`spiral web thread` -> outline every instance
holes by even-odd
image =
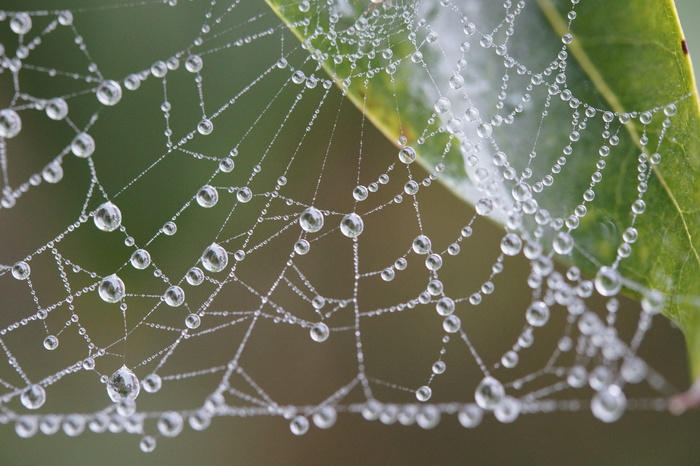
[[[0,374],[0,420],[25,438],[40,433],[127,432],[139,435],[141,450],[151,451],[159,437],[176,437],[186,424],[201,431],[217,417],[275,416],[284,418],[294,434],[332,426],[340,413],[356,413],[369,420],[432,428],[446,415],[456,415],[464,427],[476,427],[486,415],[506,424],[527,413],[588,410],[605,422],[615,421],[628,409],[662,410],[674,388],[636,354],[664,296],[623,279],[616,270],[638,241],[635,223],[644,210],[645,181],[662,156],[657,153],[675,113],[674,103],[621,115],[582,101],[567,87],[567,33],[539,69],[518,60],[512,38],[532,2],[505,2],[483,15],[477,2],[307,2],[293,2],[281,8],[298,10],[304,18],[296,24],[310,39],[302,45],[268,8],[255,2],[198,2],[147,2],[61,10],[1,12],[3,32],[2,81],[12,98],[2,102],[0,152],[3,180],[3,236],[17,245],[3,250],[0,345],[8,363]],[[576,266],[554,269],[554,257],[570,257],[577,246],[572,236],[608,175],[604,170],[628,124],[664,121],[658,140],[642,133],[638,189],[628,200],[631,224],[620,236],[616,261],[601,265],[595,281],[585,279]],[[91,48],[88,23],[120,14],[166,16],[183,8],[190,22],[180,30],[182,48],[166,51],[143,68],[131,69],[110,59],[103,44]],[[369,123],[343,96],[353,86],[368,90],[379,77],[389,80],[400,137],[396,149],[378,148]],[[582,179],[591,179],[574,211],[550,212],[537,202],[556,184],[569,158],[592,156],[577,152],[577,142],[588,137],[601,147]],[[542,158],[535,149],[547,141],[551,114],[570,120],[570,136],[539,179],[532,169]],[[421,87],[410,91],[434,101],[433,115],[416,127],[415,106],[400,97],[400,73],[408,68],[420,76]],[[444,174],[465,169],[470,180],[447,177],[444,182],[477,206],[440,213],[431,194]],[[637,316],[619,316],[617,294],[623,285],[646,295]],[[481,231],[493,235],[485,216],[503,222],[498,239],[486,253],[475,242]],[[527,288],[531,298],[492,309],[488,301]],[[532,132],[509,132],[524,120],[534,124]],[[569,26],[574,27],[577,0],[570,5]],[[74,58],[57,61],[52,46]],[[432,140],[441,151],[423,154]],[[428,172],[413,163],[417,152]],[[321,66],[338,67],[331,78]],[[509,141],[512,133],[528,140]],[[403,127],[410,120],[416,133]]]

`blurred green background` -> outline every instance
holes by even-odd
[[[154,453],[142,454],[138,448],[138,436],[126,434],[95,434],[87,431],[78,438],[38,435],[29,441],[16,438],[12,426],[2,426],[1,464],[193,464],[449,464],[692,465],[700,463],[700,413],[692,412],[677,418],[665,413],[631,411],[613,425],[603,424],[586,412],[524,415],[512,425],[502,425],[489,416],[476,430],[465,430],[454,417],[446,416],[434,430],[364,421],[359,415],[340,415],[336,426],[326,432],[312,427],[306,436],[292,436],[287,421],[264,417],[214,419],[210,428],[202,432],[186,429],[177,439],[161,439]],[[106,76],[122,76],[124,70],[146,69],[161,50],[179,50],[192,36],[190,15],[199,14],[196,6],[182,0],[184,15],[169,17],[162,7],[118,8],[109,12],[76,14],[76,23]],[[112,112],[104,112],[94,129],[102,140],[111,140],[108,156],[95,158],[99,174],[110,174],[101,180],[108,189],[120,186],[143,171],[164,146],[163,124],[157,103],[162,91],[154,79],[135,97],[128,95]],[[67,219],[76,217],[86,190],[84,165],[68,156],[64,163],[66,178],[50,190],[44,185],[28,195],[22,208],[3,212],[0,235],[3,239],[2,264],[17,260],[16,252],[32,251],[64,227]],[[182,160],[159,166],[159,184],[136,187],[119,201],[126,219],[139,218],[139,222],[126,224],[138,242],[146,239],[206,181],[213,165]],[[681,334],[659,318],[640,351],[644,358],[680,390],[688,387],[685,352]],[[152,254],[158,254],[160,267],[172,275],[182,274],[180,263],[191,264],[201,249],[186,246],[194,238],[211,241],[206,222],[216,225],[216,219],[184,217],[179,223],[178,244],[153,242]],[[67,134],[60,125],[31,122],[42,127],[43,137],[12,141],[22,148],[22,157],[9,159],[19,172],[36,173],[66,142]],[[105,242],[103,236],[86,234],[64,248],[104,273],[122,263],[127,250]],[[250,48],[243,67],[233,63],[219,71],[208,69],[206,90],[221,89],[222,98],[231,98],[230,81],[249,83],[272,61],[261,52],[258,59]],[[279,371],[279,389],[301,394],[319,378],[342,366],[338,361],[317,359],[313,347],[300,349],[299,357],[313,362],[316,369],[302,375]],[[430,204],[441,207],[425,214],[433,220],[444,218],[456,226],[472,212],[439,186],[432,186]],[[337,175],[354,168],[353,138],[358,132],[359,113],[348,105],[342,112],[338,147],[346,147],[348,166],[336,165]],[[691,53],[700,46],[700,3],[694,0],[678,0],[678,7]],[[391,370],[391,351],[406,350],[397,339],[421,340],[421,322],[407,323],[416,327],[378,341],[375,351],[387,353],[384,369]],[[172,120],[175,135],[197,122],[196,100],[191,91],[169,99],[187,109],[184,120]],[[500,238],[495,227],[480,223],[477,235],[482,243],[473,246],[474,261],[488,261],[490,256],[480,250],[492,250]],[[79,64],[82,56],[68,54],[64,36],[55,48],[47,47],[40,62],[62,66],[71,60]],[[372,154],[395,153],[393,146],[368,127],[365,143]],[[280,356],[274,347],[254,347],[261,366],[280,364]],[[57,8],[56,2],[49,3],[3,0],[0,9]],[[201,147],[202,153],[225,153],[230,147],[220,138]],[[491,305],[495,312],[502,306],[519,299],[516,293],[503,291]],[[23,84],[41,96],[47,82],[29,77]],[[92,400],[89,393],[64,394],[65,405]],[[26,299],[3,290],[2,304],[5,309]],[[300,118],[286,136],[291,146],[308,119]],[[4,108],[12,85],[5,72],[0,81]],[[325,145],[323,140],[304,146],[307,153],[324,153]],[[352,179],[345,184],[331,173],[328,177],[338,180],[333,189],[346,192],[355,184]],[[246,173],[256,161],[238,157],[239,171]],[[380,171],[383,161],[379,158],[362,168],[370,173]],[[620,314],[637,315],[636,303],[625,302]],[[237,135],[237,117],[216,122],[227,125]],[[502,334],[510,342],[509,327],[485,327]],[[84,115],[70,113],[72,117],[84,124],[92,113],[86,110]],[[66,6],[94,5],[94,1],[65,1]],[[4,21],[2,43],[11,43]],[[331,264],[319,264],[319,271],[332,272]],[[262,132],[259,140],[268,141],[271,134]],[[210,357],[200,349],[192,357]],[[487,342],[493,333],[475,337]],[[207,394],[209,386],[197,388]],[[308,194],[300,187],[299,197]],[[39,235],[25,234],[38,229]],[[70,80],[61,84],[70,89]],[[320,131],[331,123],[323,122]],[[4,318],[14,321],[12,313]]]

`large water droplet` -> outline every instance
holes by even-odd
[[[503,423],[510,423],[516,420],[520,413],[521,409],[521,402],[513,397],[505,396],[496,406],[494,409],[494,415],[496,419]]]
[[[11,138],[17,135],[20,131],[22,127],[21,120],[19,116],[14,110],[10,109],[4,109],[0,111],[0,137],[7,138]]]
[[[131,265],[135,268],[139,270],[143,270],[147,268],[151,263],[151,258],[150,254],[147,250],[141,249],[137,249],[131,256],[130,261]]]
[[[573,249],[574,244],[574,240],[571,234],[567,232],[559,232],[555,238],[553,242],[553,248],[555,252],[562,255],[566,255],[570,253]]]
[[[209,185],[204,185],[198,192],[196,196],[197,203],[201,206],[207,208],[212,207],[217,204],[218,200],[218,194],[217,190],[213,187]]]
[[[414,162],[416,158],[416,153],[414,149],[410,146],[406,146],[399,151],[399,159],[402,163],[406,164],[410,164]]]
[[[412,247],[414,251],[418,254],[424,255],[429,253],[431,249],[431,241],[427,236],[423,235],[419,235],[413,240]]]
[[[487,376],[478,385],[475,392],[475,400],[478,406],[485,410],[493,410],[501,401],[505,395],[505,390],[501,382],[491,376]]]
[[[509,256],[513,256],[518,255],[522,248],[522,239],[517,234],[513,233],[509,233],[504,236],[501,242],[501,249],[504,254]]]
[[[140,383],[137,377],[130,369],[123,365],[120,369],[113,373],[109,379],[106,387],[109,396],[112,401],[116,403],[125,400],[135,400],[140,392]]]
[[[43,346],[48,350],[54,350],[58,347],[59,343],[59,341],[57,337],[53,335],[49,335],[44,339],[43,344]]]
[[[329,336],[330,332],[328,327],[324,322],[320,322],[313,325],[310,330],[310,335],[312,339],[317,342],[323,342],[327,340]]]
[[[10,20],[10,29],[16,34],[20,35],[25,34],[31,30],[32,24],[32,20],[31,16],[27,13],[23,12],[12,14],[12,18]]]
[[[604,266],[599,269],[594,281],[596,289],[602,296],[615,296],[621,290],[622,284],[622,279],[619,273],[614,267]]]
[[[146,376],[143,380],[143,387],[146,392],[151,393],[155,393],[159,391],[162,386],[162,378],[157,374],[153,373]]]
[[[430,387],[428,386],[421,386],[416,392],[415,394],[418,401],[424,402],[428,401],[431,397],[432,395],[432,391]]]
[[[312,418],[315,425],[319,428],[323,429],[327,429],[331,427],[335,424],[337,418],[337,414],[336,409],[330,406],[325,406],[315,413]]]
[[[184,291],[181,287],[177,286],[170,286],[164,294],[163,299],[168,306],[173,307],[178,307],[183,304],[185,299],[185,295]]]
[[[105,202],[95,211],[93,220],[97,228],[103,231],[110,232],[115,230],[121,226],[122,216],[120,209],[116,205],[111,202]]]
[[[106,80],[99,85],[96,91],[96,95],[99,102],[107,106],[112,106],[117,104],[121,100],[122,96],[122,90],[120,85],[116,81],[110,80]]]
[[[13,265],[12,270],[12,275],[15,279],[20,280],[25,280],[29,277],[31,273],[31,269],[28,263],[24,261],[19,261]]]
[[[106,302],[111,303],[118,303],[125,295],[125,286],[123,282],[116,274],[112,274],[101,281],[98,287],[98,292],[101,299]]]
[[[185,68],[188,72],[195,73],[200,72],[203,66],[203,62],[202,58],[198,55],[192,55],[186,59],[185,64]]]
[[[45,390],[42,386],[37,384],[34,384],[27,387],[21,394],[20,399],[22,405],[28,409],[37,409],[41,407],[45,403],[46,399],[46,394]]]
[[[184,423],[181,413],[173,411],[168,412],[164,412],[160,417],[157,423],[158,430],[161,435],[168,437],[174,437],[181,433]]]
[[[299,223],[302,229],[307,232],[312,233],[319,231],[323,227],[324,223],[324,217],[322,213],[317,209],[313,207],[309,207],[303,211],[299,218]]]
[[[540,301],[535,301],[531,303],[526,312],[526,318],[529,324],[535,327],[540,327],[546,324],[549,319],[550,315],[549,307],[544,302]]]
[[[467,404],[461,408],[458,414],[458,419],[460,423],[463,427],[469,428],[473,428],[478,426],[481,422],[483,417],[483,410],[478,406],[474,404]]]
[[[362,219],[358,214],[352,213],[347,215],[341,220],[340,227],[342,234],[350,238],[354,238],[358,236],[362,233],[364,228],[364,224]]]
[[[303,416],[295,416],[290,423],[290,428],[291,432],[295,435],[303,435],[307,433],[309,428],[309,422],[307,418]]]
[[[225,269],[228,263],[228,254],[225,249],[216,243],[212,243],[204,252],[201,258],[203,267],[210,272],[219,272]]]
[[[626,397],[619,386],[613,384],[608,386],[597,393],[591,400],[591,410],[595,417],[604,422],[609,423],[613,422],[619,419],[627,408],[627,401]]]
[[[68,104],[64,99],[60,98],[55,98],[48,100],[45,107],[45,111],[48,117],[53,120],[62,120],[67,116],[68,112]]]
[[[74,155],[82,158],[86,158],[93,154],[95,150],[95,142],[93,138],[89,134],[85,133],[80,133],[75,136],[71,143],[71,150]]]

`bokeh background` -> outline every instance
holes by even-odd
[[[15,436],[12,426],[0,426],[0,464],[291,464],[450,464],[689,465],[700,464],[700,412],[691,412],[677,418],[666,413],[631,411],[615,424],[604,424],[586,412],[523,415],[512,425],[500,424],[489,416],[475,431],[462,428],[455,417],[446,416],[434,430],[367,422],[357,415],[340,415],[335,427],[327,431],[313,428],[303,437],[291,435],[287,421],[266,417],[214,419],[211,427],[200,433],[187,428],[177,439],[161,439],[154,453],[144,454],[138,448],[138,436],[126,434],[97,434],[87,431],[76,439],[60,434],[24,440]],[[178,50],[177,40],[189,40],[187,15],[172,22],[158,21],[148,15],[161,14],[156,8],[139,10],[138,17],[131,8],[116,8],[111,14],[75,15],[94,55],[110,58],[99,62],[105,75],[118,75],[129,62],[135,70],[148,66],[154,50]],[[12,263],[13,252],[33,250],[35,240],[47,241],[53,228],[59,228],[76,213],[82,199],[80,167],[66,158],[66,178],[50,191],[67,209],[42,209],[42,190],[26,202],[33,208],[4,212],[0,232],[3,243],[0,254],[3,263]],[[138,154],[159,153],[163,140],[152,142],[138,135],[163,131],[160,111],[134,99],[126,100],[95,129],[108,139],[111,132],[121,139],[113,141],[120,153],[101,159],[101,173],[114,173],[114,179],[103,180],[116,186],[144,170]],[[132,210],[125,218],[140,216],[142,223],[133,227],[146,235],[164,222],[203,180],[209,170],[193,171],[194,163],[164,167],[162,174],[172,182],[134,193]],[[687,363],[681,333],[659,318],[647,338],[640,354],[680,390],[688,387]],[[23,160],[12,160],[28,172],[37,171],[68,137],[58,126],[46,125],[42,138],[24,141]],[[428,215],[434,218],[457,219],[470,217],[471,210],[438,185],[430,188],[434,209]],[[700,48],[700,4],[694,0],[676,1],[691,53]],[[99,257],[104,267],[120,263],[119,251],[106,251],[100,237],[86,237],[72,247],[86,258]],[[497,228],[485,223],[478,226],[480,243],[474,247],[474,263],[489,256],[476,256],[479,250],[493,250],[500,238]],[[280,377],[280,390],[302,394],[314,381],[314,374]],[[394,147],[373,129],[367,128],[366,144],[375,153],[394,153]],[[0,9],[57,8],[56,2],[2,0]],[[251,59],[249,68],[236,68],[236,79],[249,83],[269,61]],[[349,147],[361,116],[348,105],[342,116]],[[519,300],[518,293],[527,289],[512,289],[490,304],[496,313],[502,305]],[[140,196],[156,199],[163,212],[138,212]],[[323,370],[332,370],[339,362],[314,359],[313,349],[300,349],[302,357],[309,358]],[[261,365],[280,363],[276,351],[257,347]],[[0,81],[0,94],[4,105],[11,89],[6,72]],[[620,314],[637,315],[637,303],[625,300]],[[389,337],[376,345],[384,344],[388,355],[402,343]],[[84,393],[65,394],[64,403],[83,402]],[[420,339],[420,322],[408,323],[416,328],[406,333]],[[80,60],[55,50],[55,60]],[[40,91],[46,82],[39,80],[25,84]],[[220,80],[221,92],[228,93],[225,73]],[[197,230],[177,233],[183,242]],[[506,325],[494,327],[492,332],[511,332]],[[91,3],[64,0],[67,7]],[[9,40],[5,22],[2,26],[2,41]],[[158,23],[157,35],[147,26]],[[320,153],[326,148],[321,140],[316,149]],[[159,88],[147,91],[157,97]],[[348,160],[354,164],[354,154],[348,154]],[[5,294],[4,305],[13,300]],[[323,263],[320,270],[333,270]],[[119,36],[104,31],[122,31]],[[483,336],[484,342],[492,337],[490,333]],[[170,266],[177,269],[177,257]],[[392,367],[389,355],[385,367]],[[218,151],[214,146],[201,150]],[[290,144],[296,137],[291,130]],[[179,223],[187,231],[186,222]]]

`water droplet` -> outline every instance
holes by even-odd
[[[198,55],[191,55],[186,59],[185,64],[185,68],[188,72],[193,73],[197,73],[201,70],[203,66],[203,62],[202,58]]]
[[[222,172],[227,173],[231,172],[234,168],[235,164],[232,158],[227,157],[223,159],[222,159],[219,164],[219,168]]]
[[[86,421],[85,417],[79,414],[68,414],[63,421],[62,427],[65,434],[72,437],[78,436],[84,432]]]
[[[512,195],[515,200],[522,202],[532,198],[532,190],[529,184],[524,182],[520,182],[515,185],[512,190]]]
[[[200,134],[205,135],[210,135],[213,130],[213,124],[210,120],[205,118],[199,122],[197,126],[197,130]]]
[[[430,387],[428,386],[421,386],[416,392],[415,394],[418,401],[424,402],[428,401],[431,397],[432,395],[432,391]]]
[[[329,336],[330,332],[329,328],[326,324],[322,322],[318,322],[311,327],[310,332],[311,339],[317,342],[323,342],[327,340]]]
[[[645,125],[651,124],[652,120],[652,116],[651,112],[646,111],[648,112],[643,112],[639,117],[641,123]]]
[[[342,234],[350,238],[354,238],[358,236],[362,233],[364,228],[364,224],[362,218],[354,213],[352,213],[347,215],[341,220],[340,227]]]
[[[416,158],[416,152],[411,146],[407,146],[402,148],[399,152],[399,160],[403,163],[408,165],[414,162]]]
[[[510,423],[516,420],[520,413],[521,409],[521,402],[513,397],[505,396],[496,406],[494,409],[494,415],[499,422],[506,423]]]
[[[147,268],[151,263],[151,258],[150,254],[147,250],[141,249],[137,249],[131,256],[130,261],[131,265],[135,268],[139,270],[143,270]]]
[[[477,203],[475,207],[478,214],[484,216],[488,215],[492,212],[493,208],[493,201],[488,198],[481,198]]]
[[[93,154],[95,150],[95,142],[93,138],[89,134],[85,133],[80,133],[71,141],[71,150],[74,155],[82,158],[86,158]]]
[[[163,296],[163,299],[168,306],[173,307],[178,307],[184,303],[185,298],[185,294],[182,288],[178,286],[172,286],[168,288]]]
[[[23,415],[18,418],[15,424],[15,431],[19,437],[24,438],[29,438],[35,435],[38,430],[39,422],[36,416]]]
[[[505,396],[505,390],[501,382],[491,376],[487,376],[478,385],[475,392],[475,400],[478,406],[485,410],[493,410],[502,400]]]
[[[45,390],[42,386],[37,384],[34,384],[27,387],[21,394],[20,399],[22,405],[28,409],[37,409],[41,407],[45,403],[46,399],[46,394]]]
[[[571,234],[567,232],[559,232],[555,238],[552,245],[555,252],[562,255],[566,255],[570,254],[573,249],[574,244],[574,240]]]
[[[295,416],[290,423],[290,428],[291,432],[295,435],[303,435],[307,433],[309,428],[309,422],[307,418],[303,416]]]
[[[481,423],[483,416],[483,410],[478,406],[474,404],[467,404],[461,408],[458,414],[458,419],[461,425],[466,428],[472,428],[476,427]]]
[[[183,428],[184,421],[180,413],[173,411],[163,412],[158,420],[157,425],[159,433],[166,437],[175,437],[180,434]]]
[[[414,251],[418,254],[424,255],[429,253],[432,247],[430,239],[424,235],[418,235],[413,241],[412,246]]]
[[[439,315],[444,316],[449,316],[454,312],[455,308],[455,303],[451,298],[447,297],[442,297],[436,304],[436,310]]]
[[[186,274],[186,279],[189,284],[193,286],[197,286],[201,284],[204,280],[204,274],[200,268],[196,267],[192,267]]]
[[[188,420],[191,428],[195,430],[200,431],[204,430],[210,426],[211,422],[211,414],[205,408],[201,408],[191,413]]]
[[[196,197],[197,203],[201,206],[206,208],[210,208],[216,205],[218,201],[218,193],[216,189],[209,185],[205,185],[198,191]]]
[[[604,422],[609,423],[617,421],[622,415],[626,409],[627,405],[627,401],[626,397],[618,385],[610,385],[598,392],[591,400],[591,409],[594,416]]]
[[[449,111],[451,107],[451,103],[449,99],[445,97],[441,97],[436,100],[436,101],[434,105],[434,109],[436,113],[440,114],[445,113]]]
[[[526,312],[526,318],[529,324],[534,327],[541,327],[546,324],[549,319],[550,315],[549,307],[544,302],[540,301],[534,301],[528,308]]]
[[[102,300],[109,303],[118,303],[125,295],[125,286],[123,282],[116,274],[112,274],[101,281],[98,288],[99,295]]]
[[[120,369],[113,373],[109,379],[106,386],[108,394],[111,400],[116,403],[125,400],[135,400],[140,392],[140,383],[137,377],[130,369],[123,365]]]
[[[461,327],[461,320],[457,316],[453,314],[445,318],[443,322],[443,329],[448,333],[455,333],[459,331]]]
[[[153,373],[146,376],[142,381],[144,390],[148,393],[155,393],[159,391],[162,386],[162,378],[157,374]]]
[[[20,117],[14,110],[10,109],[4,109],[0,111],[0,137],[7,138],[11,138],[17,135],[20,131],[22,127],[22,123]]]
[[[304,255],[308,253],[310,249],[310,245],[308,241],[304,239],[297,241],[294,246],[294,250],[297,254],[302,255]]]
[[[121,100],[122,96],[122,90],[120,85],[116,81],[110,80],[106,80],[99,85],[96,91],[96,95],[99,102],[107,106],[112,106],[117,104]]]
[[[307,232],[312,233],[316,232],[322,229],[324,222],[324,217],[322,213],[317,209],[313,207],[309,207],[303,211],[299,218],[299,223],[302,229]]]
[[[665,299],[664,294],[657,290],[650,290],[645,293],[641,301],[642,309],[649,314],[653,314],[652,315],[660,313],[663,309],[665,304]]]
[[[516,367],[519,361],[519,357],[517,352],[510,350],[503,355],[501,359],[501,363],[504,367],[508,368],[512,368]]]
[[[46,104],[45,111],[47,115],[50,119],[58,121],[63,119],[67,116],[68,112],[68,105],[64,99],[60,98],[49,99]]]
[[[575,388],[579,388],[583,387],[586,383],[587,379],[587,370],[582,366],[578,365],[572,367],[569,371],[567,378],[567,382],[571,387]]]
[[[442,267],[443,261],[441,256],[437,254],[429,254],[425,261],[425,265],[428,270],[435,271],[439,270]]]
[[[464,78],[459,74],[455,74],[450,78],[449,83],[450,87],[455,90],[458,90],[462,88],[464,84]]]
[[[116,205],[111,202],[105,202],[95,211],[93,220],[97,228],[103,231],[108,232],[114,231],[121,226],[122,216],[120,209]]]
[[[514,233],[509,233],[504,236],[501,242],[501,249],[503,253],[509,256],[514,256],[520,253],[522,246],[522,242],[521,237]]]
[[[216,243],[212,243],[204,252],[201,258],[203,267],[210,272],[219,272],[225,269],[228,263],[228,254],[225,249]]]
[[[327,429],[331,427],[335,424],[337,418],[337,414],[336,409],[330,406],[325,406],[315,413],[312,418],[315,425],[319,428],[323,429]]]
[[[390,281],[394,279],[395,277],[395,272],[393,268],[389,267],[382,271],[380,275],[383,281]]]
[[[187,328],[192,329],[197,329],[201,324],[201,320],[200,316],[194,313],[190,313],[185,319],[185,324]]]
[[[441,413],[439,409],[434,405],[426,405],[421,407],[417,414],[415,419],[418,426],[424,429],[431,429],[436,427],[439,423],[441,419]]]
[[[489,138],[492,134],[493,128],[492,130],[492,125],[488,123],[482,123],[478,125],[477,130],[477,135],[482,138]]]
[[[154,437],[150,436],[145,436],[140,440],[139,445],[139,447],[141,451],[145,453],[149,453],[154,451],[156,446],[156,440]]]
[[[442,361],[437,361],[433,364],[432,368],[432,372],[435,374],[441,374],[445,372],[446,368],[446,364]]]
[[[43,343],[43,346],[48,350],[54,350],[58,347],[59,343],[59,341],[57,337],[53,335],[49,335],[44,339]]]
[[[238,189],[237,193],[236,194],[238,201],[242,203],[246,203],[250,201],[252,198],[252,192],[249,188],[245,187]]]
[[[417,182],[413,180],[409,180],[404,186],[404,189],[405,193],[410,195],[414,195],[418,192],[419,188],[419,186]]]
[[[594,281],[596,290],[603,296],[614,296],[621,290],[622,284],[622,279],[618,271],[612,267],[604,266],[599,269]]]
[[[19,12],[12,15],[10,22],[10,29],[16,34],[20,35],[25,34],[30,31],[32,25],[32,21],[31,16],[27,13],[23,12]]]
[[[24,261],[19,261],[13,265],[12,270],[12,275],[15,279],[20,280],[25,280],[29,277],[31,273],[31,269],[28,263]]]

